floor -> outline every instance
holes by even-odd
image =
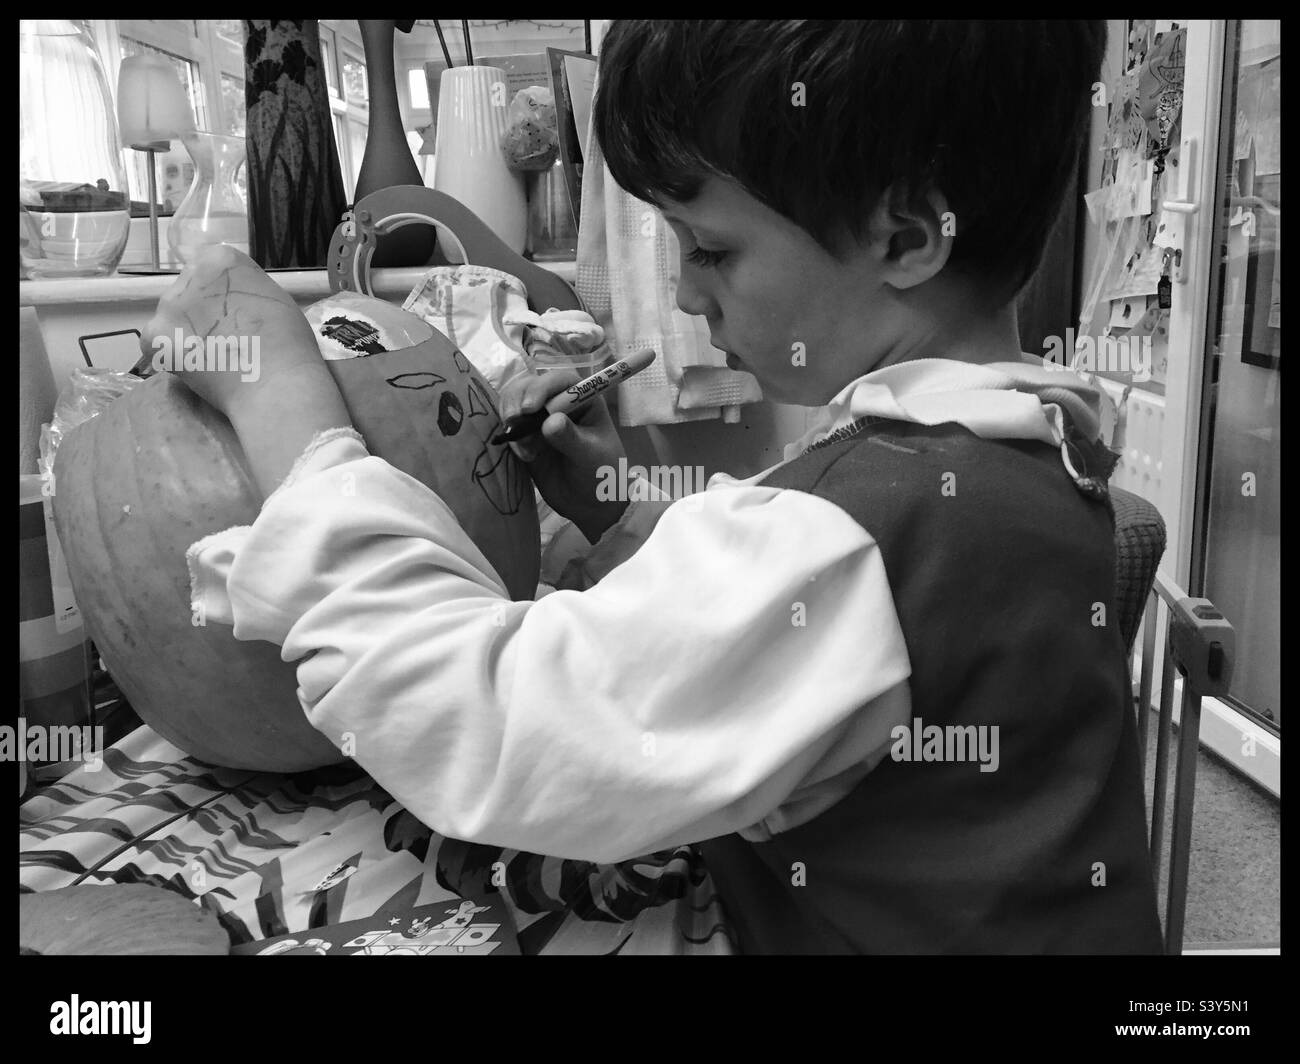
[[[1242,948],[1280,946],[1280,801],[1202,749],[1198,759],[1184,938],[1187,950],[1211,944],[1231,945]],[[1149,809],[1154,767],[1154,740],[1148,753],[1147,776]],[[1163,920],[1166,886],[1162,876],[1160,906]]]

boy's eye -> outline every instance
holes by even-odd
[[[718,265],[726,256],[726,252],[709,250],[697,246],[688,253],[686,257],[689,262],[697,266],[708,268]]]

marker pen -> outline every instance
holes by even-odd
[[[506,420],[501,430],[492,438],[491,443],[497,445],[514,441],[536,434],[549,416],[556,413],[571,415],[579,411],[604,392],[648,367],[656,359],[656,352],[646,349],[632,354],[599,371],[591,376],[574,384],[549,400],[544,408],[536,412],[517,415]]]

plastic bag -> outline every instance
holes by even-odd
[[[52,422],[41,427],[39,469],[42,477],[52,477],[57,447],[65,435],[78,425],[95,417],[126,392],[146,381],[132,373],[100,368],[75,368],[71,375],[69,385],[60,394],[55,405]]]
[[[500,145],[511,168],[522,171],[545,171],[553,165],[559,153],[558,125],[553,96],[549,89],[539,86],[532,86],[519,91],[509,105],[506,117],[506,129],[502,136]]]

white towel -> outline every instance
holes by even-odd
[[[520,279],[503,271],[479,265],[437,266],[428,270],[403,303],[403,309],[416,315],[448,337],[497,392],[517,376],[531,372],[525,349],[523,323],[514,320],[514,315],[527,311],[527,292]]]
[[[614,182],[607,169],[596,137],[588,137],[583,178],[577,261],[577,289],[588,309],[605,331],[615,358],[652,347],[660,355],[648,369],[618,386],[618,417],[621,425],[669,424],[725,416],[730,421],[738,420],[737,405],[763,398],[753,375],[726,369],[725,354],[709,344],[704,319],[681,312],[675,302],[679,259],[677,239],[656,208],[627,194]]]

